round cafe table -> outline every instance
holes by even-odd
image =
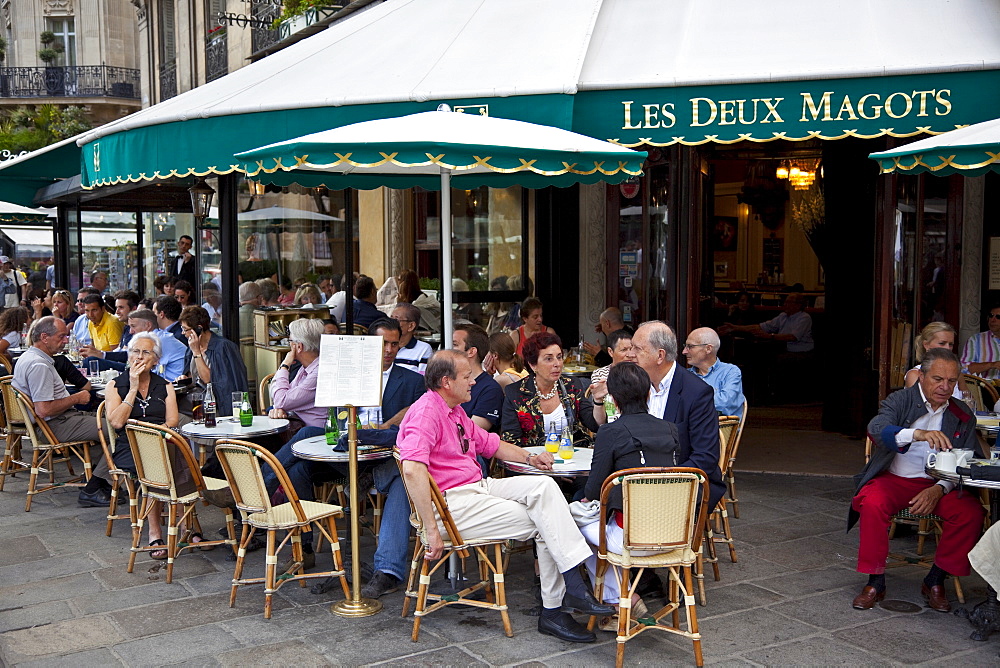
[[[216,426],[211,428],[205,426],[204,421],[191,422],[181,427],[179,431],[198,447],[199,464],[203,466],[207,460],[207,448],[214,446],[216,441],[224,439],[238,439],[245,440],[280,433],[288,429],[289,423],[288,419],[275,419],[264,416],[254,416],[252,425],[248,427],[241,427],[238,418],[224,417],[219,417]]]
[[[506,470],[517,473],[533,475],[547,475],[555,477],[573,477],[583,475],[589,475],[592,463],[593,450],[589,448],[576,447],[572,459],[565,461],[558,457],[558,453],[554,453],[556,457],[552,471],[545,471],[521,462],[501,461],[501,466]],[[529,452],[539,454],[546,451],[544,446],[532,446],[525,449]]]
[[[594,365],[584,364],[565,364],[561,375],[563,376],[581,378],[589,380],[594,371],[600,368]]]
[[[349,463],[349,452],[334,451],[332,446],[327,444],[325,434],[300,440],[292,444],[292,453],[298,458],[314,461],[337,463]],[[367,448],[361,444],[358,448],[358,462],[375,461],[392,457],[391,449],[381,447],[377,449]]]

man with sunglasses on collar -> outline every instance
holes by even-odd
[[[1000,379],[1000,302],[990,308],[986,316],[987,330],[969,338],[964,348],[961,358],[962,367],[970,373],[992,380]]]
[[[542,470],[550,470],[554,461],[551,453],[533,454],[482,429],[466,415],[460,404],[469,401],[474,381],[468,355],[456,350],[441,350],[431,357],[424,377],[428,392],[412,405],[401,425],[397,441],[408,493],[421,518],[435,518],[429,483],[431,476],[447,496],[449,510],[463,539],[494,537],[536,541],[543,605],[538,624],[539,632],[572,642],[595,642],[596,636],[568,614],[574,610],[587,615],[611,615],[615,609],[597,602],[578,568],[592,553],[572,517],[555,479],[545,476],[516,476],[502,479],[484,478],[476,456],[528,463]],[[427,547],[424,559],[435,560],[443,556],[443,530],[435,523],[425,524]]]
[[[403,302],[396,304],[391,313],[391,317],[400,323],[401,333],[396,363],[424,375],[427,363],[433,351],[428,343],[418,340],[415,336],[415,332],[419,324],[421,315],[420,309],[412,304]]]

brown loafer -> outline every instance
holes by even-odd
[[[926,584],[922,584],[921,589],[921,593],[926,600],[929,607],[937,611],[946,613],[951,611],[951,606],[947,598],[943,585],[936,585],[930,588]]]
[[[852,604],[853,608],[860,610],[867,610],[872,608],[876,602],[882,601],[885,597],[886,592],[884,589],[880,592],[870,585],[866,585],[858,596],[855,597]]]

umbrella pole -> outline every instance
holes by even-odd
[[[450,170],[441,168],[441,197],[442,263],[442,297],[441,301],[442,313],[442,341],[444,349],[451,349],[453,332],[452,289],[452,274],[453,270],[452,247],[451,197],[450,188]]]

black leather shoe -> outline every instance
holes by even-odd
[[[82,507],[108,507],[110,503],[110,494],[107,490],[99,489],[93,492],[80,491],[78,498],[78,504]]]
[[[600,603],[596,599],[588,590],[585,597],[576,596],[566,593],[563,600],[561,610],[565,613],[577,612],[585,615],[604,616],[614,614],[616,611],[614,607]]]
[[[538,630],[541,634],[553,636],[565,641],[580,643],[591,643],[596,641],[596,635],[588,630],[565,612],[561,612],[555,617],[547,617],[544,613],[539,617]]]

